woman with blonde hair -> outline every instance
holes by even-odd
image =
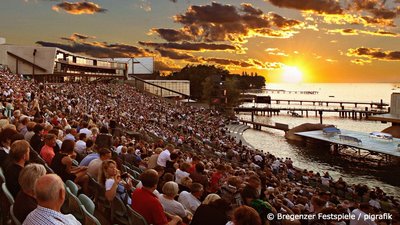
[[[208,194],[206,198],[203,200],[202,204],[205,204],[206,205],[211,203],[219,199],[221,199],[221,197],[217,194],[211,193],[213,194]]]
[[[121,177],[121,173],[117,168],[117,163],[113,160],[105,160],[102,164],[101,171],[98,180],[101,185],[104,185],[106,191],[105,196],[108,201],[112,202],[115,197],[119,198],[126,203],[131,204],[131,200],[126,190],[131,188],[132,184],[130,178],[125,178],[125,176]]]

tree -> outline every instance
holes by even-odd
[[[172,73],[172,75],[168,78],[170,79],[185,80],[189,80],[191,84],[190,90],[192,98],[197,99],[201,99],[203,96],[203,89],[202,85],[201,85],[206,78],[210,76],[216,76],[229,75],[229,71],[226,70],[222,68],[217,67],[214,65],[186,65],[181,71]]]
[[[212,93],[213,91],[212,89],[214,88],[212,79],[209,75],[202,83],[202,99],[210,104],[211,104]]]
[[[227,106],[230,107],[234,107],[238,105],[240,96],[240,92],[239,85],[238,86],[239,81],[236,77],[230,76],[232,77],[227,78],[225,82],[226,95],[227,101]]]

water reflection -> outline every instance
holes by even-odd
[[[294,165],[300,168],[310,170],[321,173],[327,171],[336,179],[343,177],[348,183],[363,183],[367,184],[371,187],[378,186],[385,190],[388,194],[400,197],[400,179],[393,174],[400,174],[400,169],[398,166],[395,168],[374,168],[364,164],[351,162],[347,160],[339,158],[330,154],[329,151],[322,146],[318,146],[314,148],[291,143],[288,143],[284,137],[284,133],[280,131],[274,130],[258,131],[250,129],[244,133],[244,139],[256,148],[283,158],[289,157],[293,159]],[[329,124],[334,124],[341,129],[355,130],[365,132],[381,130],[385,128],[390,124],[383,124],[371,121],[357,121],[349,119],[341,119],[333,117],[324,118],[324,123]],[[255,121],[266,123],[272,123],[276,122],[290,124],[290,128],[306,122],[313,122],[317,123],[319,119],[315,117],[305,118],[295,118],[288,116],[280,116],[276,117],[256,117]],[[249,114],[240,116],[245,119],[250,119]]]

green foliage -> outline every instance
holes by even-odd
[[[239,96],[241,91],[246,89],[259,88],[263,87],[265,84],[265,78],[255,73],[248,74],[245,72],[241,75],[231,74],[228,70],[212,65],[186,65],[181,71],[172,73],[166,77],[162,77],[162,79],[175,80],[190,80],[190,92],[193,99],[204,100],[210,103],[212,98],[220,97],[222,96],[222,92],[220,84],[222,77],[226,78],[224,85],[227,89],[228,105],[237,104],[235,95]]]
[[[201,87],[202,85],[202,99],[208,102],[209,103],[211,103],[212,94],[214,90],[213,89],[213,82],[211,76],[209,76],[203,81]]]
[[[232,107],[236,106],[239,102],[240,95],[241,91],[239,88],[239,79],[237,79],[237,76],[232,76],[228,78],[227,77],[225,84],[225,85],[227,92],[227,106]]]
[[[186,65],[181,71],[172,73],[168,78],[169,79],[184,80],[189,80],[191,84],[190,87],[190,92],[192,96],[192,98],[197,99],[201,99],[203,95],[203,88],[202,84],[205,80],[207,77],[219,75],[228,75],[230,71],[224,70],[226,69],[219,68],[213,65]]]

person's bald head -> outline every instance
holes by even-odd
[[[56,204],[61,202],[60,206],[60,208],[65,198],[65,191],[64,184],[62,180],[58,175],[54,174],[48,174],[39,178],[36,183],[35,188],[35,195],[39,205],[45,206],[49,204]]]

